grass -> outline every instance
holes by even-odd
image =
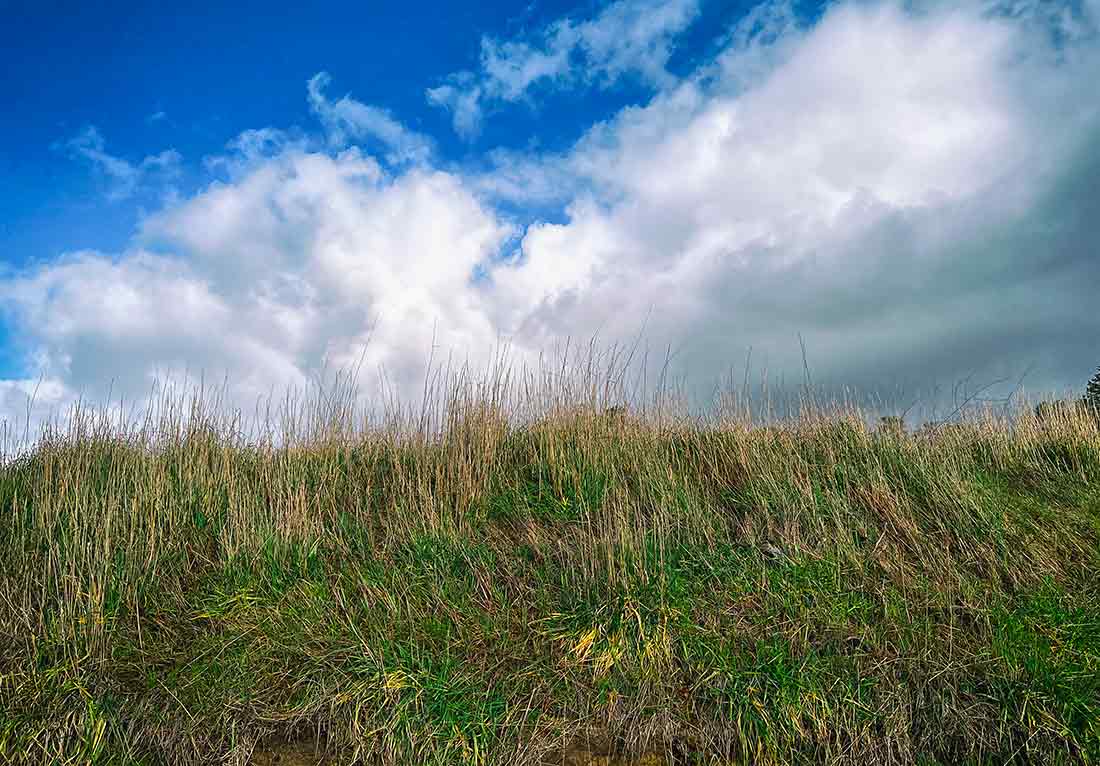
[[[333,763],[535,764],[556,762],[575,742],[598,741],[621,753],[661,752],[673,763],[1100,763],[1100,436],[1096,423],[1073,411],[1040,423],[1027,408],[1011,419],[981,415],[931,434],[870,428],[851,410],[754,425],[744,417],[611,413],[589,387],[555,384],[537,390],[498,378],[487,388],[456,382],[425,411],[364,422],[347,397],[329,397],[257,438],[198,401],[162,404],[156,415],[130,427],[81,409],[0,470],[0,651],[0,759],[7,762],[121,764],[245,763],[274,741],[318,742]]]

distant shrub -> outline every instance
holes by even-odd
[[[1074,406],[1073,400],[1053,400],[1039,402],[1034,408],[1034,412],[1036,419],[1042,422],[1048,422],[1060,417],[1063,418],[1069,415]]]
[[[880,433],[897,436],[901,436],[906,433],[905,424],[903,418],[896,416],[881,416],[878,429]]]
[[[1080,399],[1068,399],[1039,402],[1034,409],[1035,418],[1041,423],[1072,420],[1082,416],[1093,418],[1100,424],[1100,402],[1090,401],[1087,396]]]
[[[966,424],[961,422],[937,421],[930,421],[925,423],[918,429],[914,433],[914,437],[920,440],[931,440],[952,435],[957,435],[965,433],[967,428]]]
[[[1100,412],[1100,366],[1097,370],[1086,386],[1086,391],[1083,400],[1094,413]]]
[[[605,408],[602,414],[604,418],[614,423],[625,423],[630,415],[628,406],[623,404]]]

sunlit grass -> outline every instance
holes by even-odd
[[[245,763],[264,742],[305,737],[322,742],[335,762],[532,764],[559,756],[574,742],[598,739],[625,753],[662,752],[682,763],[911,763],[1096,762],[1100,755],[1100,434],[1090,413],[1070,409],[1039,421],[1032,412],[972,414],[957,425],[911,436],[895,423],[875,429],[854,409],[808,409],[795,419],[752,424],[743,411],[693,419],[655,399],[619,411],[614,376],[589,367],[547,378],[499,370],[482,382],[459,376],[437,382],[424,406],[365,419],[348,387],[250,424],[203,399],[161,401],[153,415],[127,425],[81,408],[0,472],[0,759],[41,763]]]

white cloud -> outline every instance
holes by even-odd
[[[914,13],[883,3],[836,6],[810,31],[786,20],[782,6],[766,9],[749,35],[738,31],[715,67],[594,129],[558,165],[590,189],[568,206],[566,223],[536,225],[527,230],[516,265],[494,270],[496,325],[537,343],[598,328],[614,337],[629,337],[646,317],[651,340],[681,346],[684,367],[707,379],[751,345],[769,357],[772,368],[800,377],[798,332],[804,337],[821,376],[868,386],[898,379],[915,386],[952,381],[976,368],[988,376],[1036,362],[1046,383],[1068,383],[1067,371],[1095,363],[1079,355],[1100,327],[1081,285],[1100,277],[1080,227],[1096,197],[1074,196],[1042,209],[1055,177],[1072,169],[1086,136],[1097,131],[1097,107],[1088,95],[1098,70],[1095,45],[1056,65],[1025,21],[999,20],[958,5]]]
[[[1094,251],[1100,212],[1100,107],[1090,95],[1100,70],[1100,48],[1088,33],[1054,45],[1041,18],[988,13],[978,5],[862,3],[835,6],[812,28],[802,25],[780,5],[766,6],[731,32],[727,48],[690,78],[664,86],[652,100],[593,127],[566,153],[498,152],[479,173],[435,170],[426,161],[389,171],[358,147],[321,146],[274,131],[242,134],[233,144],[230,177],[146,220],[131,249],[117,256],[86,252],[0,280],[0,299],[42,364],[24,377],[44,376],[68,391],[107,385],[123,371],[135,396],[166,366],[229,376],[237,402],[365,358],[364,370],[386,369],[399,394],[416,397],[431,347],[484,361],[499,338],[509,341],[518,359],[529,359],[567,337],[628,340],[644,326],[652,349],[677,348],[676,367],[705,388],[754,347],[753,359],[776,379],[801,380],[800,332],[816,379],[879,387],[949,384],[972,372],[984,380],[1037,366],[1031,385],[1070,386],[1093,370],[1100,319],[1093,306],[1100,270]],[[555,222],[535,219],[512,252],[502,252],[513,234],[499,201],[529,209],[552,203],[565,211]],[[352,142],[351,117],[329,119]]]
[[[307,136],[271,127],[244,130],[225,145],[227,153],[208,156],[203,159],[204,166],[211,172],[223,171],[233,178],[240,178],[271,159],[291,150],[300,151],[320,151],[324,146]]]
[[[0,462],[20,454],[38,435],[39,426],[43,423],[57,418],[61,414],[58,410],[67,406],[74,398],[74,393],[69,390],[62,381],[55,379],[20,379],[16,380],[0,380]]]
[[[375,141],[385,148],[387,160],[393,163],[423,163],[431,157],[432,147],[430,139],[406,128],[383,109],[362,103],[346,95],[336,101],[329,100],[323,93],[332,80],[326,72],[320,72],[308,81],[308,98],[311,108],[324,125],[331,144],[338,147],[354,142]]]
[[[28,343],[46,351],[34,373],[103,395],[110,384],[117,396],[142,397],[156,377],[170,371],[230,380],[231,401],[248,409],[256,398],[287,386],[305,386],[322,368],[344,369],[362,360],[372,375],[381,367],[403,391],[413,387],[434,340],[442,346],[489,353],[496,338],[471,281],[476,267],[490,257],[509,232],[452,175],[416,168],[395,177],[384,173],[375,161],[352,149],[335,156],[290,150],[271,158],[235,182],[214,184],[191,199],[146,220],[141,236],[132,249],[116,257],[86,251],[30,270],[0,284],[0,300],[13,311]]]
[[[482,87],[476,83],[476,79],[472,73],[464,72],[450,76],[450,83],[426,90],[426,96],[429,103],[451,111],[454,129],[462,137],[468,140],[476,137],[480,131],[482,116],[481,100],[482,96]]]
[[[451,75],[446,83],[426,91],[428,102],[451,111],[456,132],[468,139],[478,135],[484,104],[496,101],[513,102],[525,98],[533,87],[544,83],[567,85],[580,83],[607,87],[630,73],[654,87],[668,86],[673,80],[666,69],[676,37],[689,26],[698,14],[698,0],[614,0],[593,19],[577,21],[567,17],[558,20],[538,32],[532,40],[502,40],[486,37],[481,40],[481,69],[479,73],[461,72]]]
[[[56,147],[65,149],[71,156],[82,159],[92,165],[108,182],[106,195],[111,200],[120,200],[132,196],[144,182],[154,178],[169,179],[178,176],[182,159],[179,153],[171,149],[146,157],[139,163],[135,164],[106,152],[104,139],[96,127],[89,124],[77,136],[62,144],[55,144]]]

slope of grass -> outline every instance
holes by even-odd
[[[231,424],[194,415],[123,430],[78,413],[64,434],[47,434],[34,450],[0,469],[0,761],[41,763],[247,763],[266,742],[316,739],[334,763],[550,764],[575,742],[596,741],[623,753],[661,752],[670,763],[1090,763],[1100,759],[1100,434],[1086,417],[1039,423],[1026,413],[1012,423],[984,417],[925,437],[870,430],[852,413],[754,428],[737,421],[602,416],[597,407],[547,407],[540,418],[517,419],[484,397],[454,398],[439,431],[409,422],[378,429],[342,427],[276,440],[243,441]]]

